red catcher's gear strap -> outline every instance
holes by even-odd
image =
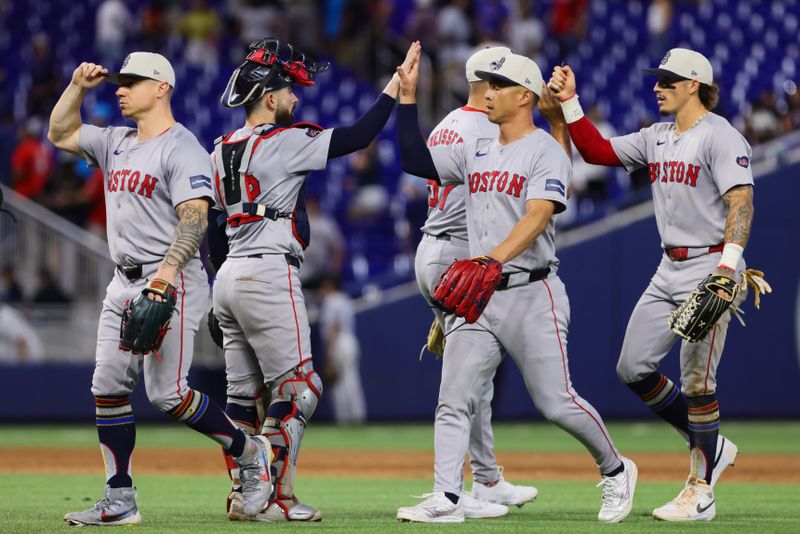
[[[615,166],[622,167],[622,163],[614,151],[610,141],[602,136],[592,122],[587,117],[582,117],[581,119],[568,125],[569,134],[573,142],[583,158],[587,163],[608,166]]]

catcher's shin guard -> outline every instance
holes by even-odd
[[[289,371],[269,384],[270,399],[262,432],[269,440],[274,454],[273,466],[276,470],[276,483],[275,499],[293,500],[294,495],[294,483],[298,456],[301,442],[307,422],[314,413],[323,389],[321,380],[310,361]]]

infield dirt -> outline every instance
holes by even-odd
[[[433,453],[426,451],[376,451],[372,450],[332,451],[310,449],[302,451],[299,463],[299,476],[414,478],[433,478]],[[1,447],[0,452],[0,472],[75,474],[104,473],[99,449],[82,447],[39,448]],[[597,469],[588,453],[499,452],[496,456],[511,480],[598,480]],[[205,475],[225,475],[225,468],[220,450],[211,446],[206,449],[162,449],[142,447],[135,451],[132,462],[133,472],[140,474]],[[800,483],[800,454],[739,454],[735,468],[728,470],[725,475],[726,482]],[[638,465],[640,480],[655,481],[674,481],[686,478],[688,471],[688,454],[639,453],[630,455]]]

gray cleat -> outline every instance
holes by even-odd
[[[120,488],[111,488],[106,486],[104,499],[100,500],[91,508],[85,511],[68,513],[64,517],[65,522],[70,525],[77,526],[91,525],[96,526],[137,525],[143,521],[135,500],[136,496],[136,489],[132,487]]]
[[[239,467],[239,476],[242,482],[242,503],[243,513],[247,516],[253,516],[261,511],[269,500],[273,488],[270,475],[270,470],[272,451],[268,441],[262,436],[248,437],[248,442],[242,455],[233,459]]]
[[[317,522],[322,520],[322,513],[314,507],[305,503],[300,502],[295,495],[290,499],[279,499],[272,501],[268,507],[260,513],[251,518],[251,520],[261,522],[283,522],[287,521],[298,522]]]

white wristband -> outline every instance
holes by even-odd
[[[735,243],[726,243],[723,249],[722,256],[718,265],[720,267],[735,271],[743,254],[743,247]]]
[[[572,97],[565,101],[561,102],[562,109],[565,119],[568,124],[576,122],[584,117],[584,113],[579,102],[578,94],[572,95]]]

